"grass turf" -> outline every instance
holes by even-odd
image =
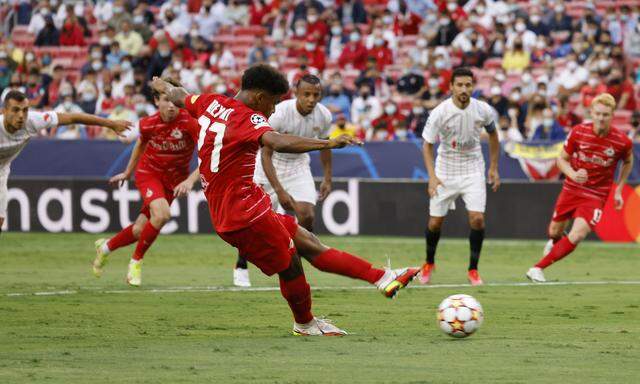
[[[640,285],[628,284],[527,286],[443,287],[437,285],[466,283],[467,242],[443,239],[439,248],[433,289],[411,289],[401,292],[398,299],[390,302],[371,289],[353,289],[367,284],[315,271],[305,263],[311,286],[335,288],[314,290],[314,314],[327,316],[353,334],[343,338],[297,338],[290,335],[291,320],[288,308],[277,290],[188,292],[195,287],[230,286],[235,251],[214,236],[161,236],[145,258],[142,289],[127,288],[124,281],[130,248],[114,252],[104,276],[98,280],[90,274],[90,262],[93,257],[93,237],[81,234],[28,234],[4,233],[0,239],[0,383],[199,383],[203,382],[250,383],[560,383],[636,382],[638,375],[637,360],[640,353]],[[638,280],[638,246],[584,243],[568,258],[547,271],[548,280],[583,282]],[[525,270],[539,257],[542,242],[487,240],[480,269],[486,282],[522,283]],[[365,256],[377,265],[385,265],[389,256],[394,267],[419,263],[424,255],[423,241],[416,239],[365,237],[345,238],[325,237],[325,243]],[[456,293],[468,293],[479,299],[485,310],[485,323],[477,334],[460,341],[441,334],[435,322],[435,308],[444,297]],[[277,279],[263,277],[254,269],[250,270],[255,287],[277,287]],[[34,293],[68,291],[66,295],[34,295]]]

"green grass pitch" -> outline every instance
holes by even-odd
[[[264,290],[230,291],[235,250],[214,236],[161,235],[145,258],[142,289],[127,288],[124,279],[131,248],[114,252],[101,280],[90,275],[94,236],[80,234],[28,234],[4,233],[0,239],[0,383],[481,383],[636,383],[640,374],[640,247],[629,244],[612,245],[593,242],[582,244],[575,253],[547,271],[549,281],[577,283],[540,286],[525,285],[524,272],[540,255],[543,242],[486,240],[481,263],[482,276],[489,285],[473,288],[466,285],[467,241],[443,239],[439,249],[432,287],[403,290],[397,300],[389,301],[363,283],[319,272],[304,263],[313,290],[314,314],[330,318],[352,334],[342,338],[301,338],[290,335],[292,323],[289,309],[277,290],[277,279],[262,277],[254,267],[251,271],[254,287],[271,287]],[[349,238],[323,237],[325,243],[364,256],[377,265],[385,265],[389,256],[394,267],[420,264],[424,254],[423,240],[410,238],[357,237]],[[435,322],[435,309],[442,299],[457,292],[475,296],[485,308],[485,323],[477,334],[457,341],[441,333]]]

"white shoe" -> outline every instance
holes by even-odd
[[[551,251],[554,245],[554,244],[552,239],[549,239],[545,246],[543,250],[543,257],[546,257]]]
[[[527,278],[529,278],[532,282],[537,283],[541,283],[546,282],[546,281],[545,277],[541,268],[535,267],[531,267],[526,273]]]
[[[314,319],[308,323],[304,324],[299,324],[294,322],[293,330],[293,334],[297,336],[340,336],[347,335],[347,332],[339,328],[332,324],[329,320],[316,318],[314,316]]]
[[[128,267],[128,271],[126,279],[128,284],[132,286],[139,287],[141,284],[141,270],[142,260],[131,259]]]
[[[242,287],[251,287],[251,283],[250,281],[248,269],[239,268],[235,268],[233,272],[233,283],[235,286]]]
[[[384,296],[388,298],[394,298],[397,294],[399,290],[407,286],[415,277],[420,272],[420,268],[402,268],[400,269],[385,269],[385,273],[375,284]]]

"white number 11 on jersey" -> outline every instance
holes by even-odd
[[[220,155],[223,144],[223,139],[226,128],[226,125],[218,122],[211,123],[210,119],[203,115],[197,120],[201,128],[198,139],[198,149],[199,151],[204,143],[207,130],[215,133],[214,144],[210,163],[210,170],[215,173],[219,172]]]

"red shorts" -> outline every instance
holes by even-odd
[[[596,226],[601,219],[605,202],[597,199],[584,197],[567,191],[563,189],[560,194],[557,200],[554,211],[552,221],[557,222],[562,222],[580,217],[584,219],[589,224],[592,229]]]
[[[143,200],[143,206],[141,209],[140,213],[144,215],[148,218],[150,218],[150,208],[149,206],[152,201],[162,198],[166,199],[170,206],[174,198],[174,193],[172,188],[169,183],[163,181],[163,179],[160,175],[156,175],[152,173],[136,173],[135,183],[140,193]]]
[[[239,250],[239,254],[256,266],[265,274],[269,276],[284,271],[289,267],[292,257],[296,251],[293,239],[297,231],[298,226],[293,216],[278,214],[271,210],[250,226],[236,231],[217,233],[222,239]]]

